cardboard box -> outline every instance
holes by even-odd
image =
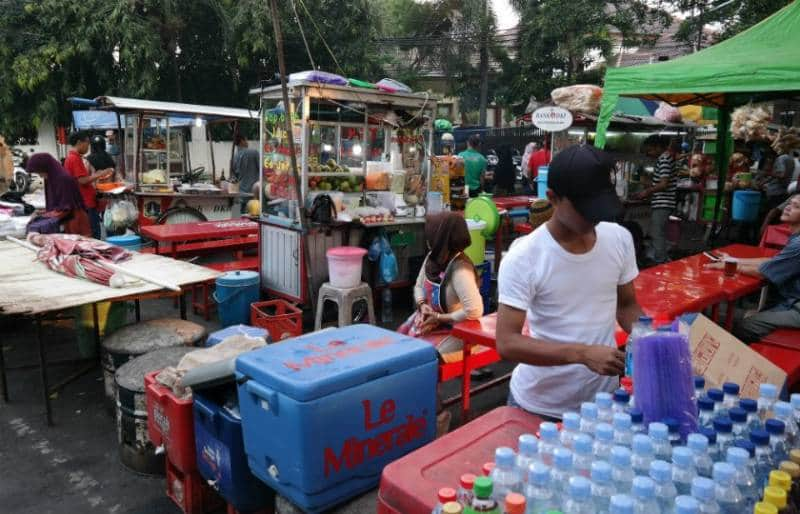
[[[721,387],[724,382],[733,382],[740,385],[740,397],[758,398],[760,384],[765,382],[773,384],[780,390],[786,381],[787,375],[783,370],[747,346],[714,322],[700,314],[690,327],[690,347],[692,355],[692,364],[694,373],[706,377],[706,387]]]

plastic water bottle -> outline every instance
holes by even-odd
[[[770,437],[770,445],[773,463],[776,465],[782,461],[788,459],[789,449],[790,449],[787,444],[785,434],[785,424],[781,420],[772,418],[767,420],[765,423],[765,428]]]
[[[610,497],[608,514],[634,514],[634,501],[632,497],[626,494],[620,494]],[[604,511],[598,511],[599,513]]]
[[[653,445],[651,439],[647,436],[643,434],[638,434],[633,437],[632,446],[632,452],[631,461],[634,472],[638,475],[646,475],[649,471],[650,462],[653,460],[655,455]]]
[[[631,464],[632,456],[631,452],[628,448],[620,446],[615,446],[612,450],[610,464],[612,468],[612,479],[617,492],[623,494],[629,494],[631,491],[633,479],[635,475]]]
[[[698,501],[694,498],[690,496],[686,495],[681,495],[676,498],[673,510],[671,511],[675,514],[698,514],[700,511],[700,505]]]
[[[553,466],[553,458],[555,449],[560,447],[559,438],[559,433],[557,425],[551,422],[545,422],[541,423],[539,432],[540,438],[538,450],[541,461],[548,466]]]
[[[662,512],[669,512],[673,506],[675,499],[678,495],[677,489],[672,479],[672,471],[671,466],[668,462],[661,460],[654,460],[650,466],[649,475],[655,484],[655,496]]]
[[[691,487],[692,481],[697,475],[694,462],[694,456],[692,450],[687,447],[678,447],[673,450],[672,457],[673,464],[672,469],[672,479],[679,495],[687,495],[691,494]]]
[[[515,453],[511,448],[505,447],[498,447],[495,452],[495,467],[491,474],[493,486],[493,496],[498,505],[502,505],[507,494],[511,492],[518,492],[522,490],[521,485],[521,479],[517,472],[515,464],[517,459]]]
[[[613,483],[611,466],[607,462],[599,461],[594,461],[591,466],[591,483],[592,499],[597,513],[607,513],[609,510],[610,497],[614,495],[616,491]]]
[[[566,487],[569,479],[573,474],[573,454],[570,450],[563,448],[557,448],[554,453],[553,466],[551,472],[551,485],[558,495],[562,495],[566,491]]]
[[[719,462],[714,464],[713,474],[713,478],[715,482],[715,496],[718,503],[723,514],[738,514],[743,512],[744,502],[741,492],[735,483],[736,470],[733,465],[726,462]]]
[[[734,447],[742,449],[746,451],[748,455],[748,459],[747,463],[749,471],[752,476],[756,476],[755,446],[749,439],[746,440],[742,439],[734,442]]]
[[[772,506],[780,514],[791,514],[792,511],[787,509],[788,498],[785,490],[778,487],[771,486],[764,489],[764,503]],[[762,508],[762,511],[767,510]]]
[[[784,422],[785,428],[784,434],[785,434],[787,445],[790,448],[795,446],[798,442],[798,426],[794,419],[794,412],[790,403],[781,401],[779,401],[774,404],[774,418]]]
[[[626,345],[625,375],[632,377],[633,375],[633,369],[635,349],[638,339],[653,331],[652,322],[652,318],[645,316],[640,316],[637,322],[633,323]]]
[[[495,467],[495,464],[492,460],[491,462],[487,462],[483,464],[482,468],[482,472],[483,476],[490,477]]]
[[[726,415],[731,408],[738,406],[740,389],[738,384],[731,382],[725,382],[722,387],[723,393],[723,398],[721,411],[716,414],[719,415]]]
[[[598,421],[600,422],[611,423],[613,415],[613,398],[610,393],[601,391],[595,394],[595,404],[597,405],[598,413]]]
[[[457,502],[448,502],[443,505],[442,510],[442,514],[463,514],[464,508],[461,503]]]
[[[559,507],[559,499],[554,498],[554,493],[551,487],[551,475],[550,468],[543,464],[538,462],[533,464],[529,467],[527,484],[524,489],[527,502],[526,514],[543,514],[551,510]]]
[[[624,389],[621,388],[616,390],[613,394],[613,402],[612,409],[614,413],[625,413],[629,410],[630,406],[630,394]]]
[[[680,424],[677,419],[671,418],[665,418],[662,422],[667,426],[669,434],[669,441],[671,446],[678,446],[682,444],[682,438],[680,432]]]
[[[634,501],[634,514],[651,514],[660,512],[659,504],[656,499],[655,490],[655,482],[647,476],[638,476],[634,478],[632,488],[632,494]]]
[[[381,315],[381,321],[384,323],[390,323],[393,321],[392,298],[392,290],[388,287],[383,290],[382,294]]]
[[[712,428],[701,428],[697,431],[702,434],[707,438],[709,443],[708,448],[708,453],[713,462],[716,462],[722,459],[721,458],[718,450],[717,439],[717,435],[716,431]]]
[[[769,444],[770,440],[769,434],[765,430],[759,429],[751,431],[750,438],[751,442],[755,445],[756,481],[759,489],[763,488],[767,482],[769,472],[775,467],[773,462],[771,449]]]
[[[697,400],[698,410],[698,427],[712,427],[714,416],[714,410],[715,404],[709,397],[705,396]]]
[[[657,422],[649,423],[648,432],[652,445],[655,458],[665,460],[667,461],[671,459],[671,450],[672,450],[669,438],[669,430],[666,424]]]
[[[449,502],[453,502],[457,500],[457,494],[455,490],[449,487],[439,488],[438,495],[438,503],[433,510],[431,514],[442,514],[444,504]]]
[[[790,396],[790,403],[793,409],[795,423],[800,427],[800,394],[796,393]]]
[[[492,494],[493,490],[493,484],[491,478],[483,476],[476,478],[474,486],[474,497],[470,507],[473,512],[483,513],[500,514],[500,509]]]
[[[747,424],[747,412],[742,408],[737,406],[729,409],[728,414],[732,422],[732,433],[734,440],[745,439],[749,438],[749,430]]]
[[[741,448],[733,447],[727,451],[727,462],[733,466],[736,471],[734,481],[742,495],[744,512],[751,512],[759,498],[759,490],[756,484],[755,478],[751,472],[749,463],[750,457],[747,451]]]
[[[789,501],[795,505],[800,511],[800,465],[792,461],[784,461],[780,463],[779,470],[789,475],[791,481],[790,490],[788,491]]]
[[[591,466],[593,459],[593,439],[589,436],[585,434],[579,434],[574,438],[573,457],[573,474],[586,477],[588,478],[591,473]]]
[[[598,407],[595,403],[589,402],[584,402],[581,406],[581,410],[580,431],[585,434],[592,436],[594,435],[595,427],[598,421]]]
[[[461,475],[459,481],[460,486],[457,492],[457,501],[462,505],[466,506],[471,505],[474,494],[473,490],[476,477],[474,474],[468,473]]]
[[[714,411],[715,417],[719,415],[723,411],[723,407],[724,393],[721,389],[715,388],[709,388],[706,392],[708,398],[710,398],[714,403]]]
[[[521,434],[518,439],[518,452],[515,463],[517,472],[523,484],[527,479],[530,465],[537,461],[538,440],[533,434]]]
[[[733,424],[730,418],[726,417],[717,417],[714,421],[714,429],[717,434],[717,453],[722,459],[726,455],[727,449],[733,445],[734,438],[732,430],[733,430]]]
[[[759,389],[759,397],[757,402],[758,408],[758,415],[762,422],[766,421],[768,418],[772,417],[772,409],[777,397],[778,392],[776,386],[768,383],[761,383]]]
[[[611,451],[614,445],[614,431],[610,424],[601,423],[596,426],[595,437],[592,450],[593,455],[595,460],[609,462]]]
[[[753,430],[763,428],[763,424],[758,415],[758,408],[757,403],[755,400],[748,398],[744,398],[740,400],[739,406],[747,412],[748,419],[747,420],[748,433]]]
[[[698,476],[710,478],[712,473],[713,461],[708,452],[709,446],[709,441],[707,437],[699,433],[689,434],[687,441],[687,446],[692,451],[695,470]]]
[[[641,410],[637,408],[632,408],[629,412],[631,418],[632,424],[631,428],[634,435],[638,433],[642,433],[647,432],[643,422],[643,414]]]
[[[787,473],[781,470],[774,470],[770,472],[768,485],[771,487],[778,487],[786,492],[787,496],[790,494],[792,486],[792,480],[791,476]]]
[[[691,495],[700,503],[700,508],[699,512],[703,514],[719,514],[721,511],[716,499],[715,483],[711,479],[703,477],[696,477],[692,483]]]
[[[591,489],[591,483],[586,477],[574,476],[569,479],[568,486],[568,494],[562,510],[564,514],[594,514],[594,507],[592,502]]]
[[[694,376],[694,382],[695,398],[698,400],[705,396],[705,378],[702,376]]]
[[[525,514],[526,508],[526,498],[522,494],[516,493],[510,493],[505,497],[504,504],[504,509],[503,514]]]
[[[574,412],[567,412],[563,414],[562,423],[562,429],[560,433],[560,442],[562,446],[569,449],[573,449],[573,441],[576,435],[581,434],[580,424],[581,426],[581,418],[579,414]]]
[[[620,380],[620,384],[621,388],[625,390],[629,395],[629,409],[634,407],[635,403],[633,381],[632,377],[628,376],[623,376]]]
[[[615,445],[630,447],[632,443],[633,434],[632,423],[632,418],[630,414],[622,413],[616,413],[613,418],[613,441]]]

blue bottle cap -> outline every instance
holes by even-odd
[[[752,441],[743,439],[739,439],[734,442],[734,447],[740,448],[744,450],[748,453],[750,458],[753,458],[755,455],[755,446]]]
[[[631,466],[631,452],[629,449],[622,446],[616,446],[612,448],[611,455],[611,464],[616,467],[623,468],[627,468]]]
[[[713,465],[713,469],[712,476],[716,482],[726,484],[730,482],[735,478],[736,471],[735,467],[729,463],[725,462],[718,462]]]
[[[521,434],[518,439],[518,446],[520,455],[532,456],[536,454],[538,450],[538,439],[534,435],[530,434]]]
[[[773,409],[776,417],[782,419],[788,419],[793,417],[793,409],[790,403],[782,401],[779,401],[774,404]]]
[[[666,418],[662,420],[662,423],[666,425],[670,434],[674,434],[678,432],[680,427],[678,420],[671,418]]]
[[[612,478],[612,471],[611,466],[607,463],[603,461],[594,461],[591,465],[591,478],[594,482],[604,484],[611,482]]]
[[[738,447],[732,447],[727,449],[726,460],[727,462],[732,465],[736,468],[740,468],[744,466],[749,462],[750,456],[748,451],[742,448]]]
[[[587,478],[580,476],[574,476],[569,479],[569,494],[573,499],[585,501],[590,499],[591,495],[591,483]]]
[[[585,402],[581,404],[581,410],[580,414],[582,418],[592,421],[596,420],[598,416],[598,407],[595,403],[589,402]]]
[[[641,323],[645,323],[652,324],[653,320],[653,318],[652,317],[643,315],[638,318],[638,321]]]
[[[635,434],[632,440],[632,449],[634,453],[639,454],[652,454],[654,450],[651,439],[647,435],[641,434]]]
[[[795,393],[790,396],[790,402],[793,408],[799,410],[800,410],[800,394]]]
[[[659,441],[669,441],[669,427],[663,423],[654,422],[649,424],[647,428],[647,433],[650,434],[650,438]]]
[[[613,427],[606,423],[601,423],[596,426],[595,433],[595,438],[599,441],[605,442],[609,442],[613,441]]]
[[[610,501],[610,508],[609,512],[612,514],[634,514],[634,500],[629,496],[624,494],[612,495]]]
[[[617,389],[614,393],[613,398],[614,402],[627,404],[630,400],[630,394],[624,389]]]
[[[773,400],[777,398],[777,389],[775,385],[767,383],[762,383],[759,388],[760,397]]]
[[[707,390],[707,396],[713,400],[715,402],[722,402],[724,397],[724,394],[722,390],[716,388],[712,388]]]
[[[700,411],[706,411],[710,412],[714,410],[715,402],[710,398],[706,396],[698,399],[697,403]]]
[[[510,448],[506,447],[498,447],[495,452],[495,463],[496,467],[502,468],[506,469],[514,466],[515,458],[514,451]]]
[[[632,423],[632,418],[630,414],[619,412],[614,413],[612,420],[613,428],[617,430],[630,430]]]
[[[767,432],[771,435],[782,435],[785,430],[785,424],[783,421],[773,418],[766,420],[765,424],[765,428]]]
[[[608,409],[612,407],[613,398],[611,394],[606,392],[598,392],[595,396],[595,402],[599,408]]]
[[[642,423],[643,421],[643,413],[640,409],[636,408],[632,408],[629,412],[629,414],[631,417],[632,423],[636,424],[637,423]]]
[[[744,410],[749,413],[753,413],[757,412],[757,403],[754,399],[745,398],[740,400],[739,405]]]
[[[651,478],[642,476],[636,476],[633,480],[632,493],[635,498],[648,500],[654,498],[655,494],[655,483]]]
[[[704,477],[696,477],[692,480],[691,493],[696,499],[705,502],[715,500],[715,485],[712,480]]]
[[[691,449],[687,447],[675,447],[672,452],[672,460],[675,465],[680,467],[685,468],[693,464],[693,454]]]
[[[692,433],[687,438],[687,446],[693,451],[697,453],[702,452],[706,452],[710,443],[707,437],[700,433]]]
[[[743,423],[747,421],[747,412],[743,408],[739,407],[733,407],[728,412],[730,419],[734,422],[739,423]]]
[[[574,437],[573,445],[574,453],[582,455],[590,455],[592,452],[593,441],[591,437],[585,434],[579,434]]]
[[[554,451],[554,456],[553,460],[554,468],[558,469],[561,471],[568,471],[572,469],[573,461],[573,455],[571,451],[567,449],[563,448],[556,448]]]
[[[695,389],[700,389],[705,387],[705,378],[702,376],[694,376],[694,385]]]
[[[563,414],[562,420],[563,428],[574,431],[580,431],[580,421],[581,419],[579,414],[574,412],[567,412]]]
[[[725,394],[738,396],[740,389],[739,385],[735,383],[729,382],[725,382],[723,385],[723,391]]]
[[[707,427],[701,427],[698,431],[702,434],[707,438],[709,444],[716,444],[717,440],[717,435],[715,430],[711,428]]]
[[[764,446],[769,444],[769,434],[766,430],[758,429],[753,429],[750,434],[750,441],[756,446]]]
[[[714,430],[719,433],[731,433],[733,424],[730,418],[726,417],[718,417],[713,420]]]
[[[677,497],[675,501],[675,505],[674,514],[698,514],[700,509],[700,505],[698,501],[694,498],[690,496],[683,495]]]
[[[670,464],[665,461],[661,460],[655,460],[651,462],[649,470],[649,475],[655,482],[659,483],[663,483],[671,480],[671,468]]]
[[[559,431],[557,425],[551,422],[544,422],[540,424],[539,432],[541,439],[547,441],[551,442],[557,440],[559,435]]]
[[[537,486],[546,487],[550,482],[550,468],[544,464],[539,462],[530,464],[528,471],[528,482]]]

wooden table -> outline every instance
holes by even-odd
[[[140,234],[159,243],[166,243],[168,250],[159,253],[166,253],[176,259],[178,251],[177,242],[192,242],[214,240],[221,240],[238,238],[245,239],[245,243],[256,243],[259,224],[244,218],[219,221],[209,221],[192,223],[144,226],[140,228]]]

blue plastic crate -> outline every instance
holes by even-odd
[[[257,337],[264,338],[267,343],[272,343],[267,329],[240,324],[239,325],[235,325],[210,333],[206,342],[206,346],[210,347],[220,343],[226,338],[233,335],[244,335],[255,338]]]
[[[438,363],[435,349],[429,343],[369,325],[356,325],[338,329],[320,331],[241,355],[236,364],[239,400],[243,423],[245,449],[252,472],[272,488],[306,511],[314,513],[327,509],[376,486],[385,465],[431,441],[435,435],[436,388]]]
[[[228,409],[223,407],[226,395],[236,398],[236,392],[232,384],[199,393],[195,391],[193,395],[193,414],[195,427],[196,457],[198,471],[226,501],[242,512],[256,511],[271,506],[274,501],[274,493],[250,472],[244,448],[241,419]]]

